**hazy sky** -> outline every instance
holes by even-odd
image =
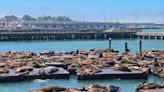
[[[19,16],[23,16],[21,15],[28,14],[37,17],[37,16],[50,15],[58,16],[59,15],[64,15],[69,16],[74,19],[76,20],[91,21],[111,21],[130,22],[149,22],[164,23],[164,0],[0,0],[0,16],[9,15],[13,14]]]

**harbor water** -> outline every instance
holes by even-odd
[[[108,49],[108,40],[69,40],[71,41],[67,40],[63,41],[59,40],[60,41],[18,41],[0,42],[0,51],[4,52],[11,51],[19,51],[32,52],[39,53],[39,52],[44,50],[63,51],[63,52],[75,50],[89,50],[94,48],[97,49]],[[135,52],[139,50],[139,40],[133,39],[135,40],[124,39],[122,40],[118,39],[114,39],[116,40],[112,40],[112,49],[119,50],[117,51],[124,52],[124,43],[127,42],[128,42],[128,48],[129,48],[131,53],[134,54],[135,54]],[[164,48],[164,40],[143,40],[143,49],[146,49],[151,50],[156,49],[163,50]]]
[[[149,80],[122,80],[118,79],[94,80],[81,81],[77,80],[76,76],[71,76],[70,79],[60,79],[54,80],[56,79],[44,80],[35,80],[22,82],[10,83],[0,83],[0,86],[1,92],[26,92],[31,89],[37,89],[41,87],[53,85],[56,85],[66,87],[78,87],[78,88],[86,86],[92,84],[96,84],[115,85],[121,87],[123,92],[134,92],[135,88],[138,83],[147,82],[164,83],[164,80],[161,78],[154,76],[150,75],[148,79]],[[34,52],[39,53],[39,51],[45,50],[62,51],[66,52],[67,51],[78,50],[76,49],[83,50],[89,50],[94,48],[97,49],[107,49],[108,47],[108,40],[78,40],[70,41],[66,40],[68,41],[28,41],[21,42],[23,41],[11,42],[0,42],[0,50],[1,52],[14,51],[21,51]],[[123,40],[112,40],[112,48],[121,52],[124,52],[124,43],[127,42],[128,42],[128,46],[132,54],[136,54],[134,53],[139,50],[139,40],[131,40],[125,39]],[[163,50],[164,48],[164,40],[143,40],[143,49],[153,50],[154,49],[159,49]]]
[[[87,86],[91,84],[96,84],[113,85],[121,87],[122,91],[123,92],[134,92],[135,88],[138,83],[147,82],[152,82],[157,83],[164,84],[164,80],[163,79],[156,76],[150,75],[149,76],[148,80],[130,80],[112,79],[92,80],[82,80],[84,81],[77,80],[77,77],[71,74],[70,79],[57,79],[41,80],[37,79],[37,80],[28,81],[11,83],[0,83],[0,92],[27,92],[28,90],[37,89],[46,86],[50,86],[54,85],[58,86],[76,88],[74,87],[81,88]],[[0,50],[1,52],[14,51],[19,51],[34,52],[38,53],[43,50],[63,51],[64,52],[75,50],[89,50],[94,48],[97,49],[107,49],[108,47],[108,40],[69,40],[65,41],[15,41],[17,42],[12,41],[4,42],[0,42]],[[128,42],[128,49],[129,47],[131,53],[134,54],[139,50],[139,39],[130,39],[132,40],[126,39],[121,39],[123,40],[117,39],[112,39],[112,48],[121,52],[124,52],[124,43],[127,42]],[[143,49],[153,50],[154,49],[164,50],[164,40],[142,40],[143,42]]]

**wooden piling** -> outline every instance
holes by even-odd
[[[125,42],[125,54],[129,53],[128,52],[128,44],[129,43]]]
[[[111,40],[113,39],[109,38],[109,50],[111,50]]]
[[[142,57],[142,41],[140,39],[139,44],[139,54],[141,60]]]

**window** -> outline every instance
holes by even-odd
[[[48,28],[48,25],[43,26],[46,28]]]
[[[53,28],[56,28],[56,25],[53,25]]]

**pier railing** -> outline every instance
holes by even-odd
[[[86,32],[72,31],[35,31],[37,32],[33,31],[28,31],[30,32],[0,32],[0,34],[56,34],[61,33],[59,34],[64,33],[64,34],[71,33],[97,33],[93,31]]]
[[[128,28],[126,29],[118,29],[104,30],[99,30],[95,29],[89,30],[36,30],[30,31],[32,30],[28,31],[1,31],[0,34],[60,34],[75,33],[117,33],[121,32],[119,33],[124,32],[131,32],[132,33],[141,32],[141,29]]]

